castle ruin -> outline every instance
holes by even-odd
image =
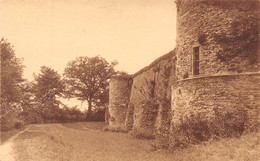
[[[112,129],[131,132],[147,137],[155,137],[168,146],[173,147],[207,140],[213,136],[227,137],[240,135],[245,132],[253,131],[258,129],[260,121],[259,117],[260,103],[260,67],[259,54],[260,50],[259,39],[259,0],[176,0],[177,10],[177,36],[176,40],[177,44],[176,49],[157,59],[148,66],[133,75],[120,75],[113,77],[110,81],[109,103],[108,114],[109,112],[108,126]]]

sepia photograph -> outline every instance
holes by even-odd
[[[260,161],[260,0],[0,0],[0,107],[0,161]]]

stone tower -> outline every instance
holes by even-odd
[[[257,0],[180,0],[176,0],[178,12],[177,21],[177,46],[178,50],[177,57],[177,74],[179,79],[188,78],[198,75],[205,75],[234,73],[254,72],[259,70],[259,63],[255,60],[259,59],[259,50],[257,51],[258,44],[259,26],[259,9]]]
[[[110,115],[109,122],[109,128],[119,130],[125,128],[138,136],[160,136],[162,143],[174,147],[192,143],[198,143],[209,139],[215,136],[223,137],[238,136],[245,132],[251,131],[259,129],[260,122],[259,118],[260,112],[260,91],[259,28],[260,24],[259,17],[259,0],[176,0],[177,8],[177,46],[175,50],[157,59],[152,63],[135,74],[131,76],[116,76],[110,80],[109,106],[108,110]]]
[[[111,79],[109,85],[109,106],[108,110],[109,116],[109,126],[112,128],[121,128],[119,129],[125,128],[125,122],[126,116],[129,100],[131,90],[132,80],[131,76],[125,75],[121,75],[123,76],[116,76],[112,78]]]
[[[191,122],[195,124],[206,126],[201,129],[195,130],[191,136],[191,142],[195,142],[199,140],[207,140],[212,134],[217,135],[232,135],[232,133],[238,133],[255,128],[259,122],[257,118],[259,114],[260,98],[259,94],[260,90],[259,53],[259,0],[176,0],[177,8],[177,56],[176,69],[177,81],[172,84],[172,109],[173,113],[171,125],[171,130],[174,137],[172,142],[178,142],[178,136],[183,135],[184,131],[182,126]]]

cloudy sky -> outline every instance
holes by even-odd
[[[0,0],[0,36],[6,38],[14,47],[17,56],[24,59],[23,63],[26,67],[24,73],[24,77],[30,80],[33,79],[32,74],[37,73],[42,65],[50,66],[62,74],[67,62],[79,56],[94,56],[99,55],[105,58],[109,61],[117,60],[119,63],[115,69],[133,74],[150,63],[158,57],[169,52],[175,47],[176,23],[176,10],[174,0]]]

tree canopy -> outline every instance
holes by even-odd
[[[0,63],[1,67],[0,74],[1,83],[0,90],[1,94],[0,119],[0,131],[4,131],[22,127],[25,124],[37,123],[70,122],[82,121],[85,120],[85,115],[90,116],[87,120],[104,121],[105,109],[99,107],[106,107],[108,103],[108,79],[116,73],[114,67],[117,63],[115,62],[109,63],[103,58],[97,56],[92,58],[84,57],[80,57],[75,60],[69,62],[65,70],[64,78],[56,71],[50,67],[45,66],[41,66],[39,74],[34,74],[34,78],[33,82],[23,79],[23,71],[24,67],[22,63],[22,59],[16,57],[13,47],[6,39],[2,38],[0,41],[0,53],[1,59]],[[61,102],[61,98],[65,97],[70,98],[74,97],[82,101],[87,101],[89,106],[86,112],[80,111],[75,105],[73,108],[69,107]]]
[[[57,71],[55,71],[49,67],[43,66],[42,66],[38,75],[35,75],[35,82],[33,86],[33,92],[35,96],[35,100],[42,116],[44,120],[48,120],[52,121],[59,117],[59,106],[60,102],[57,98],[62,95],[64,88],[64,84],[60,76]]]
[[[1,121],[1,130],[6,130],[10,127],[12,123],[12,119],[16,117],[17,116],[13,117],[17,110],[18,112],[20,108],[21,93],[22,95],[20,84],[24,81],[22,77],[23,71],[24,66],[22,64],[22,60],[18,58],[15,55],[15,51],[13,50],[13,46],[5,39],[3,37],[0,41],[0,45],[1,69],[0,73],[1,79],[1,87],[0,85],[1,93],[1,113],[0,117]]]
[[[18,93],[20,92],[19,85],[19,83],[23,82],[22,76],[24,67],[22,64],[22,60],[16,57],[13,48],[10,43],[6,42],[8,41],[2,38],[0,42],[1,64],[1,101],[4,103],[14,103],[19,102],[19,97]]]
[[[67,87],[66,93],[67,97],[74,97],[79,100],[88,102],[88,112],[91,116],[93,106],[94,107],[98,107],[105,106],[108,102],[108,79],[116,73],[114,67],[118,62],[113,62],[109,63],[102,57],[97,56],[92,58],[86,57],[79,57],[75,59],[77,60],[70,61],[65,69],[65,73],[64,74]]]

